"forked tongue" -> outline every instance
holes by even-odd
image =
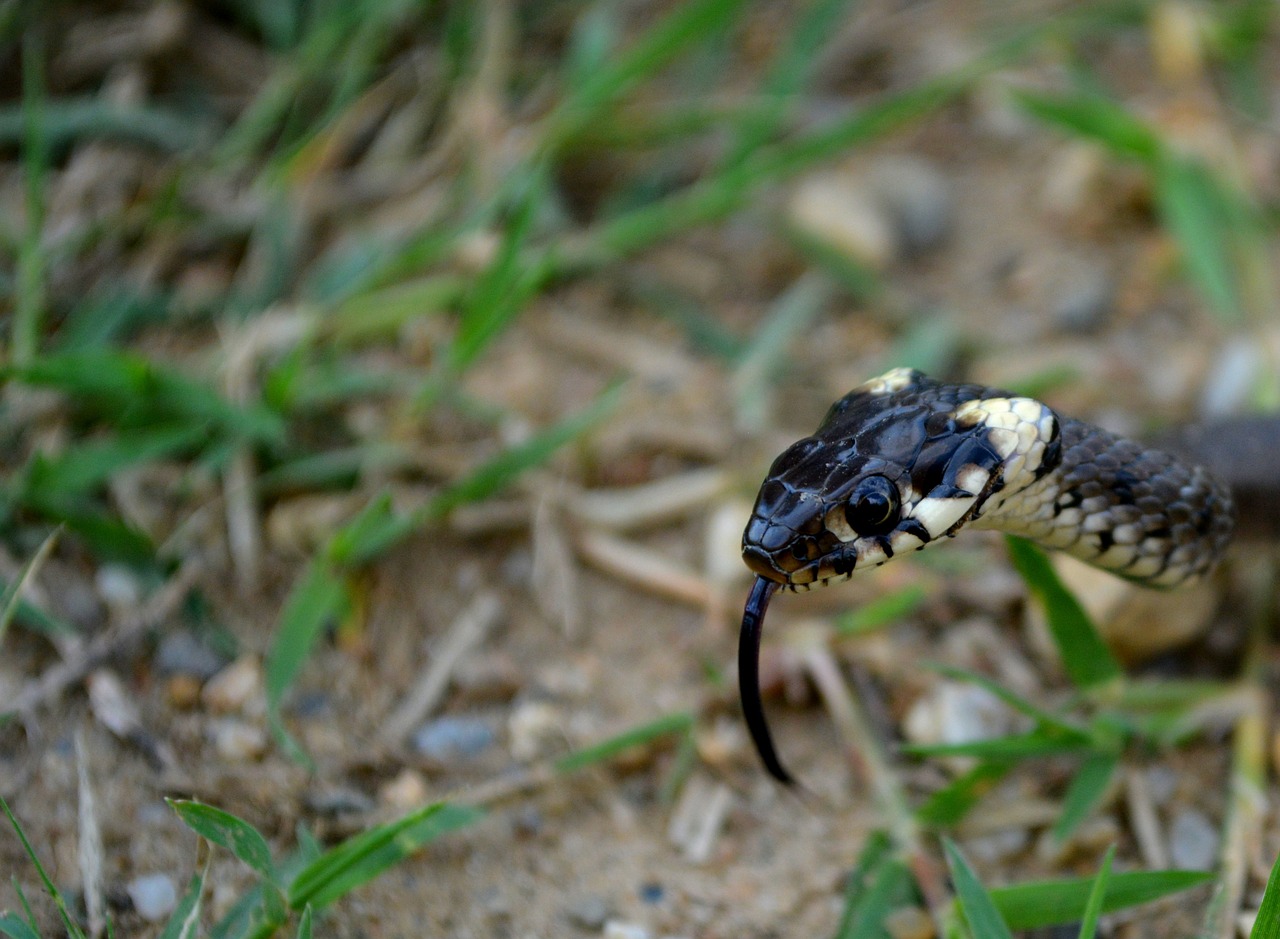
[[[756,749],[767,771],[777,780],[789,786],[794,786],[796,781],[781,763],[774,747],[762,704],[759,680],[759,655],[764,617],[771,597],[779,585],[775,582],[757,575],[745,606],[739,640],[738,659],[738,670],[741,704],[747,726]]]

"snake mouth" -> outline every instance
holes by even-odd
[[[742,558],[747,567],[760,578],[764,578],[779,585],[785,585],[789,583],[790,577],[789,573],[780,569],[776,564],[771,553],[760,547],[753,545],[745,545],[742,549]]]

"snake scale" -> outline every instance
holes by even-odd
[[[854,389],[833,405],[815,433],[794,443],[775,460],[759,492],[742,540],[743,561],[757,575],[744,611],[739,648],[739,682],[744,715],[765,768],[781,782],[794,782],[773,748],[759,693],[758,656],[764,613],[775,590],[804,591],[845,580],[855,573],[955,534],[964,527],[994,529],[1025,537],[1150,587],[1173,587],[1202,576],[1216,563],[1232,537],[1237,513],[1230,487],[1209,469],[1167,451],[1119,437],[1088,423],[1062,416],[1035,399],[980,385],[941,382],[910,369],[895,369]]]

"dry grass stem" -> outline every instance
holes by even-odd
[[[600,532],[586,531],[578,535],[577,547],[585,559],[597,568],[656,594],[704,608],[710,602],[712,591],[706,580],[673,561],[668,556],[635,543]]]
[[[89,930],[89,934],[95,938],[102,935],[106,927],[106,906],[103,889],[104,877],[104,849],[84,738],[83,727],[77,729],[74,739],[78,787],[78,860]]]
[[[706,863],[712,856],[715,844],[734,802],[733,792],[723,782],[713,782],[701,776],[694,776],[683,788],[668,825],[668,837],[671,843],[679,847],[687,860],[696,864]]]
[[[613,530],[628,530],[640,527],[660,525],[680,519],[710,503],[726,490],[731,481],[730,475],[720,468],[707,468],[662,478],[646,484],[623,488],[567,491],[564,506],[574,517],[593,526]]]
[[[1009,801],[988,800],[971,811],[958,826],[958,831],[965,837],[986,835],[1009,829],[1025,829],[1051,826],[1061,816],[1061,804],[1050,799],[1020,798]]]
[[[698,370],[694,360],[670,345],[633,332],[606,325],[598,319],[555,311],[529,324],[548,342],[595,364],[621,369],[650,383],[678,387]]]
[[[428,716],[441,700],[455,669],[465,656],[480,645],[502,615],[502,605],[496,594],[485,591],[478,594],[467,608],[454,620],[435,654],[431,656],[426,670],[399,707],[388,719],[380,734],[381,743],[388,746],[395,747],[419,724]]]
[[[535,510],[532,534],[533,558],[533,594],[543,615],[559,625],[564,636],[571,639],[576,638],[580,633],[582,617],[577,567],[570,540],[564,529],[558,510],[549,495],[539,500]]]
[[[25,716],[35,708],[54,699],[69,687],[86,676],[91,670],[114,656],[125,654],[149,631],[156,628],[173,615],[195,585],[202,571],[201,564],[189,558],[165,585],[155,592],[138,612],[103,632],[63,661],[49,668],[36,679],[26,685],[11,704],[10,710]]]
[[[1146,777],[1140,769],[1132,768],[1125,774],[1125,794],[1130,824],[1140,852],[1147,867],[1154,869],[1163,869],[1169,867],[1169,856],[1163,833]]]
[[[846,745],[846,751],[855,772],[867,780],[885,817],[885,826],[898,850],[906,857],[935,922],[942,929],[947,898],[941,869],[922,847],[918,826],[908,804],[900,782],[861,708],[850,691],[830,650],[823,645],[811,642],[803,650],[804,662]]]
[[[237,586],[242,596],[250,596],[258,590],[262,565],[262,521],[256,496],[254,481],[257,477],[254,455],[248,448],[242,447],[236,450],[226,469],[224,483],[228,548],[230,553]]]

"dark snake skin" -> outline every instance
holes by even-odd
[[[846,579],[858,568],[881,565],[909,548],[917,550],[968,525],[1022,535],[1144,585],[1170,587],[1201,577],[1216,563],[1231,540],[1236,514],[1230,488],[1213,473],[1170,452],[1121,438],[1085,422],[1059,416],[1042,403],[981,385],[942,383],[914,371],[896,370],[857,388],[834,405],[816,432],[791,446],[775,461],[760,491],[743,539],[743,559],[757,576],[744,611],[739,648],[739,679],[744,716],[766,768],[777,780],[793,782],[774,751],[759,695],[757,659],[765,609],[775,590],[802,590]]]

